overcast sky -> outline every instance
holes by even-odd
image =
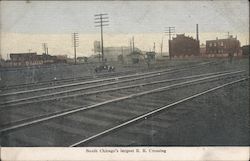
[[[34,2],[32,1],[28,3],[24,1],[1,1],[1,39],[1,53],[4,58],[8,52],[24,52],[30,48],[34,51],[41,52],[41,43],[46,42],[50,42],[49,46],[54,53],[59,54],[71,54],[71,44],[67,47],[61,45],[63,37],[71,42],[70,34],[77,31],[80,35],[80,51],[88,55],[92,52],[93,44],[93,40],[98,39],[99,29],[94,27],[94,14],[103,13],[108,13],[109,21],[109,27],[105,27],[106,46],[127,45],[129,37],[133,35],[137,38],[139,47],[147,50],[151,48],[153,42],[160,42],[165,27],[171,26],[175,26],[177,33],[185,33],[195,37],[195,24],[199,24],[201,42],[205,42],[206,39],[212,39],[216,37],[224,38],[227,32],[237,36],[244,45],[249,38],[249,4],[248,0],[239,0],[231,1],[226,1],[156,1],[97,1],[93,2],[89,1],[81,2],[83,1],[38,1]],[[145,40],[144,44],[141,39]]]

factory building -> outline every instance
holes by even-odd
[[[32,52],[30,53],[11,53],[10,56],[10,60],[11,66],[24,66],[39,65],[46,64],[57,63],[61,63],[61,62],[65,63],[66,61],[65,59],[57,58],[57,56],[52,56],[47,54],[37,55],[37,53],[36,52]]]
[[[124,46],[122,47],[104,47],[104,56],[107,61],[118,61],[118,56],[120,55],[124,55],[124,56],[129,54],[131,51],[129,47],[124,47]]]
[[[115,47],[111,46],[112,47],[104,47],[104,60],[108,62],[116,61],[120,61],[122,62],[126,61],[127,56],[131,54],[133,50],[131,46],[130,47],[128,46]],[[91,62],[96,62],[101,61],[101,56],[98,55],[101,55],[101,51],[100,42],[98,41],[94,41],[94,55],[90,57],[89,58]],[[139,49],[135,47],[134,50],[140,52],[140,49]]]
[[[206,57],[228,57],[230,54],[234,56],[238,56],[241,55],[240,47],[240,43],[238,39],[237,41],[237,37],[230,36],[226,39],[222,39],[210,40],[206,41]]]
[[[182,58],[189,57],[200,56],[200,50],[199,41],[191,37],[187,36],[183,35],[185,34],[180,34],[171,40],[169,42],[169,54],[171,58]]]
[[[193,38],[188,36],[185,36],[185,34],[177,34],[176,37],[171,40],[169,40],[169,54],[170,58],[181,58],[192,57],[196,57],[201,55],[200,52],[199,37],[198,28],[198,24],[196,24],[196,39]]]

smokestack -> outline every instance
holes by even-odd
[[[196,24],[196,37],[197,41],[199,41],[199,37],[198,24]]]

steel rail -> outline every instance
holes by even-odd
[[[85,80],[85,81],[90,79],[97,78],[97,77],[104,78],[110,76],[116,76],[124,74],[136,73],[135,72],[134,70],[126,70],[124,71],[116,72],[108,73],[104,73],[95,75],[91,75],[76,77],[65,78],[53,80],[47,80],[39,82],[35,82],[27,83],[12,85],[1,87],[0,86],[0,90],[4,91],[12,89],[17,88],[31,87],[35,87],[45,85],[57,84],[62,83],[66,83],[72,81],[81,81]],[[115,75],[116,74],[118,75]]]
[[[81,106],[76,109],[73,109],[50,116],[42,118],[41,118],[27,122],[12,126],[1,129],[0,128],[0,133],[1,133],[17,129],[39,123],[53,119],[76,113],[81,111],[99,107],[105,105],[112,103],[118,102],[124,100],[133,98],[141,96],[148,94],[157,93],[163,91],[165,91],[169,89],[178,87],[182,87],[186,85],[197,84],[197,83],[211,79],[214,79],[225,76],[226,75],[230,75],[236,74],[243,71],[237,71],[235,72],[215,75],[197,79],[183,82],[163,87],[161,87],[154,89],[138,93],[132,94],[125,96],[109,100],[101,102],[96,104],[83,107]]]
[[[160,71],[157,71],[144,73],[136,74],[121,76],[116,77],[108,78],[93,80],[82,82],[68,84],[56,86],[48,87],[41,88],[28,90],[22,91],[13,92],[9,93],[0,94],[0,97],[5,96],[21,94],[35,92],[41,91],[54,89],[61,88],[70,87],[75,86],[88,84],[101,82],[108,81],[117,80],[125,78],[135,77],[137,76],[153,74],[158,73],[170,71],[171,70],[164,70]]]
[[[110,92],[118,90],[133,88],[156,84],[169,82],[194,78],[205,76],[213,75],[217,74],[228,73],[226,72],[217,72],[213,73],[209,73],[197,75],[192,76],[182,77],[175,79],[171,79],[156,81],[148,83],[143,83],[135,85],[126,86],[114,88],[101,90],[96,91],[92,91],[84,94],[85,95],[89,95],[101,93],[108,92]],[[21,122],[26,122],[30,120],[32,120],[38,118],[46,117],[50,115],[54,115],[59,113],[68,111],[74,109],[81,108],[81,106],[79,107],[75,107],[68,109],[63,110],[50,113],[49,114],[37,115],[35,117],[31,117],[23,119],[18,120],[4,124],[3,125],[3,126],[7,126],[13,124],[17,124]],[[75,95],[71,96],[74,97],[75,97]],[[56,98],[59,99],[63,99],[61,98]]]
[[[175,81],[179,80],[192,78],[209,75],[216,74],[225,73],[229,73],[233,71],[222,71],[224,72],[219,72],[204,74],[192,76],[189,76],[181,78],[167,80],[151,82],[149,83],[144,83],[133,85],[120,87],[107,89],[97,91],[87,92],[83,93],[57,97],[39,100],[32,101],[28,102],[23,102],[25,101],[37,99],[39,99],[43,97],[53,96],[62,94],[67,93],[80,91],[89,89],[94,88],[100,87],[122,83],[138,80],[143,79],[150,77],[161,76],[161,74],[156,74],[148,76],[142,78],[142,77],[125,80],[115,82],[111,82],[102,84],[95,85],[81,88],[63,91],[47,94],[36,96],[23,98],[21,99],[17,99],[10,101],[2,103],[0,103],[1,106],[8,106],[8,107],[17,105],[21,105],[25,104],[41,102],[54,100],[58,99],[74,97],[78,96],[94,94],[98,93],[124,89],[131,88],[135,87],[148,85],[162,83],[171,81]],[[245,71],[240,71],[243,72]],[[0,109],[1,111],[1,107]]]
[[[122,78],[113,79],[116,80],[115,82],[110,82],[101,84],[93,85],[91,86],[74,89],[72,89],[61,91],[56,92],[47,94],[38,95],[30,97],[20,98],[22,99],[17,99],[1,103],[0,102],[1,107],[2,105],[6,105],[8,104],[20,102],[30,100],[36,99],[44,97],[53,96],[62,94],[67,93],[80,91],[89,89],[94,88],[100,87],[117,84],[119,83],[123,83],[133,81],[139,80],[143,79],[148,78],[159,76],[161,76],[165,74],[169,74],[178,71],[188,70],[186,67],[185,69],[181,69],[166,71],[159,72],[155,72],[152,74],[147,74],[140,77],[123,80],[117,81]],[[188,69],[195,68],[196,67],[192,67]],[[57,87],[60,88],[65,88],[63,87]],[[96,83],[97,82],[93,82],[91,83]],[[86,83],[89,84],[91,84],[90,83]],[[103,82],[105,81],[100,81]],[[48,88],[47,90],[49,90]]]
[[[60,85],[56,86],[48,87],[41,88],[28,90],[22,91],[13,92],[9,93],[0,94],[0,97],[12,95],[14,95],[28,93],[41,91],[54,89],[61,88],[70,87],[80,85],[95,83],[107,81],[109,81],[121,79],[134,77],[150,75],[151,74],[162,73],[181,70],[187,70],[187,67],[182,67],[180,68],[163,70],[157,71],[148,72],[144,73],[138,73],[129,75],[121,76],[116,77],[108,78],[93,80],[82,82],[68,84]],[[203,65],[209,64],[212,62],[207,62],[205,63],[201,63],[194,65],[196,66],[192,66],[188,69],[196,68],[195,67]]]
[[[29,100],[45,97],[51,96],[58,95],[66,93],[75,92],[79,91],[84,90],[100,87],[111,85],[117,84],[119,83],[123,83],[127,82],[134,81],[147,78],[158,76],[160,76],[163,74],[159,73],[155,73],[157,74],[148,75],[140,77],[130,79],[122,80],[114,82],[109,82],[107,83],[94,85],[80,88],[74,89],[72,89],[61,91],[56,92],[47,94],[40,95],[29,97],[22,98],[20,99],[16,99],[11,101],[5,102],[0,104],[1,105],[12,103],[24,101]],[[118,79],[113,79],[116,80],[120,80]],[[96,83],[97,82],[93,82],[91,83]],[[90,84],[90,83],[86,83],[89,84]],[[168,71],[167,73],[169,73]],[[59,88],[61,88],[60,86]]]
[[[214,91],[227,86],[244,81],[249,79],[249,77],[247,78],[245,78],[234,81],[227,83],[218,86],[204,91],[193,95],[177,101],[168,105],[161,107],[146,113],[136,117],[130,120],[115,126],[97,134],[82,140],[71,145],[68,147],[75,147],[84,143],[86,143],[93,140],[112,132],[113,132],[116,130],[123,128],[136,122],[141,120],[146,119],[151,116],[165,110],[169,108],[177,105],[191,100],[198,97]]]

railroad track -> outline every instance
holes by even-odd
[[[145,72],[145,70],[139,70],[140,73],[137,72],[139,71],[132,70],[128,70],[119,72],[111,73],[105,73],[96,75],[88,76],[73,78],[67,78],[63,79],[46,81],[42,82],[37,82],[26,84],[21,84],[17,85],[7,86],[5,88],[1,88],[2,91],[1,92],[0,97],[3,96],[19,94],[26,93],[33,91],[34,92],[36,88],[38,92],[39,91],[46,90],[46,88],[51,89],[55,89],[54,86],[61,86],[66,85],[70,86],[70,84],[75,84],[80,83],[83,81],[87,81],[96,80],[96,78],[100,78],[100,82],[103,78],[104,79],[107,77],[120,77],[128,75],[135,75],[137,74],[142,75],[148,73],[156,72],[160,70],[158,68],[154,68],[158,70],[154,70],[150,72]],[[185,65],[187,64],[181,65],[179,66],[183,68],[189,67],[203,65],[219,63],[217,62],[201,62],[203,63],[198,63],[190,65]],[[13,90],[14,88],[14,92]]]
[[[124,145],[128,146],[132,145],[136,146],[141,145],[148,145],[147,141],[143,142],[143,139],[138,140],[133,138],[133,136],[138,136],[139,134],[141,138],[146,137],[144,138],[149,138],[153,139],[152,137],[156,134],[155,130],[159,129],[160,132],[164,131],[163,128],[169,128],[173,122],[176,122],[177,116],[185,114],[189,112],[193,112],[195,110],[192,108],[188,109],[181,107],[178,109],[179,105],[186,103],[203,96],[213,93],[218,90],[232,85],[241,83],[244,81],[249,80],[249,76],[248,78],[244,78],[233,81],[211,88],[184,98],[164,106],[156,108],[156,109],[135,117],[122,123],[91,136],[78,141],[73,144],[69,145],[69,147],[92,146],[100,146],[119,145],[124,146]],[[177,109],[177,111],[173,111],[173,108]],[[157,117],[158,115],[162,115],[161,117]],[[167,110],[171,112],[166,113]],[[167,145],[164,142],[163,145]],[[157,142],[159,143],[160,138]],[[157,144],[156,142],[152,144]],[[164,118],[162,114],[164,114]],[[157,139],[159,138],[154,138]]]
[[[201,66],[202,66],[208,63],[202,63],[197,65],[187,68],[187,67],[175,69],[171,69],[156,71],[137,74],[134,74],[116,77],[86,81],[82,82],[74,83],[63,85],[48,87],[36,89],[22,91],[18,91],[9,93],[0,94],[0,99],[2,103],[0,103],[0,109],[2,105],[3,106],[11,106],[21,104],[31,103],[40,101],[54,100],[59,98],[56,96],[62,96],[62,95],[70,97],[70,95],[73,95],[77,93],[81,93],[88,90],[99,88],[109,88],[111,87],[109,86],[122,84],[132,82],[136,83],[136,81],[141,81],[147,79],[153,79],[156,77],[165,77],[170,74],[173,73],[178,74],[178,72],[193,69],[199,69],[200,71]]]
[[[67,83],[77,82],[89,80],[99,78],[103,78],[113,76],[119,76],[124,75],[137,73],[138,72],[138,68],[137,67],[135,71],[132,65],[128,67],[130,68],[123,71],[108,73],[104,73],[94,74],[87,76],[83,76],[71,78],[65,78],[49,80],[37,82],[24,83],[20,84],[12,85],[7,85],[3,87],[0,87],[0,91],[2,91],[2,93],[5,93],[12,90],[19,91],[24,89],[26,90],[30,89],[46,87],[50,86],[61,85]],[[169,67],[173,68],[175,66],[171,65],[172,66],[166,65],[166,62],[163,63],[165,64],[161,63],[155,67],[154,67],[150,70],[158,70],[164,68]],[[198,64],[201,62],[189,62],[187,63],[182,63],[178,66],[187,66],[191,64]],[[139,69],[139,72],[144,72],[148,70],[149,69],[142,68],[144,69]],[[132,68],[133,70],[130,69]]]
[[[94,104],[102,101],[108,99],[106,95],[104,99],[97,99],[94,95],[101,94],[109,94],[111,99],[119,96],[123,96],[129,93],[133,90],[136,92],[141,91],[148,90],[178,82],[185,80],[191,80],[193,79],[207,76],[208,77],[214,75],[219,76],[223,76],[233,74],[229,71],[220,72],[201,74],[193,75],[189,76],[179,77],[172,79],[163,79],[145,82],[139,83],[134,81],[133,84],[126,84],[122,86],[118,86],[110,87],[103,89],[97,89],[93,90],[83,93],[63,96],[59,96],[55,98],[49,98],[45,100],[41,100],[33,101],[27,106],[27,102],[21,103],[12,104],[12,106],[8,106],[0,109],[0,115],[2,118],[0,125],[5,125],[7,120],[17,120],[24,121],[30,120],[34,117],[45,117],[49,115],[55,114],[59,112],[65,111],[76,108],[80,105],[85,105],[85,106]],[[11,119],[7,117],[6,113],[10,113],[16,118]],[[237,71],[238,75],[244,71]],[[20,116],[15,116],[16,115],[22,115]],[[71,101],[73,97],[73,102]],[[5,120],[2,119],[5,118]]]
[[[111,99],[115,97],[117,97],[117,92],[121,91],[124,92],[125,90],[129,90],[134,88],[140,88],[140,91],[153,89],[154,88],[158,86],[160,87],[163,85],[168,85],[168,83],[172,82],[172,83],[180,81],[192,79],[199,78],[201,78],[197,80],[203,80],[202,76],[206,78],[204,79],[216,77],[229,75],[233,73],[238,74],[242,73],[244,71],[238,71],[236,72],[220,72],[212,73],[202,74],[191,76],[183,77],[172,79],[163,80],[159,80],[152,82],[147,83],[143,83],[132,85],[124,86],[120,87],[110,88],[102,90],[92,91],[84,94],[85,98],[83,99],[89,99],[87,98],[97,94],[101,94],[105,93],[105,94],[109,93]],[[75,109],[79,108],[77,107],[74,108],[70,106],[70,107],[58,112],[58,111],[47,114],[48,113],[42,114],[40,114],[45,112],[36,111],[37,114],[34,118],[34,113],[31,113],[31,115],[29,118],[18,120],[20,121],[11,122],[12,124],[18,122],[24,122],[36,118],[40,117],[40,118],[59,113],[62,113],[63,111],[67,111],[73,108],[74,109]],[[96,99],[92,101],[98,104],[98,99]],[[60,104],[70,104],[66,102],[68,101],[64,101],[64,102]],[[0,116],[4,117],[4,116],[6,112],[5,113],[1,113]],[[2,123],[0,123],[0,125],[4,125],[5,121],[2,121]],[[108,99],[106,95],[104,100]],[[31,107],[36,109],[39,107]],[[53,108],[53,106],[51,106],[48,108]],[[142,87],[145,87],[145,89],[142,89]],[[119,96],[124,96],[124,94],[123,94]],[[61,100],[64,97],[60,97]],[[25,111],[29,111],[27,108]],[[168,86],[171,87],[171,86],[172,85]],[[76,100],[75,98],[74,101]]]
[[[217,86],[223,84],[228,81],[234,81],[242,77],[241,81],[246,80],[245,75],[243,71],[233,71],[235,72],[218,73],[203,75],[202,77],[168,85],[162,84],[157,88],[154,83],[153,88],[141,91],[135,88],[131,88],[118,97],[113,98],[115,94],[119,95],[126,89],[119,90],[119,92],[115,91],[103,94],[103,92],[99,93],[95,93],[94,99],[101,97],[104,101],[87,106],[80,106],[65,110],[52,113],[46,116],[41,116],[12,122],[1,127],[0,131],[3,137],[13,137],[22,145],[37,145],[42,146],[46,144],[46,146],[66,146],[82,137],[87,138],[98,135],[99,137],[100,130],[105,131],[123,123],[128,120],[147,113],[153,110],[158,106],[165,105],[172,102],[176,102],[176,98],[170,95],[174,93],[179,95],[177,96],[182,98],[184,94],[189,95],[198,91],[207,90],[213,86]],[[69,132],[74,133],[69,136],[74,135],[74,138],[69,140],[69,143],[62,144],[61,139],[67,136]],[[52,135],[57,135],[60,139],[52,140],[42,134],[46,131]],[[37,139],[37,137],[46,137],[45,142],[41,142],[45,139]],[[187,93],[186,88],[189,88],[192,87],[192,91]],[[33,141],[25,136],[32,135]],[[5,143],[3,138],[0,145],[9,144]],[[60,136],[54,131],[60,131],[62,136]],[[136,109],[131,105],[135,103]],[[13,144],[18,146],[18,142]],[[33,136],[30,132],[35,133]],[[28,142],[25,144],[22,142]],[[74,143],[69,145],[75,145]]]
[[[0,89],[2,92],[0,93],[5,93],[11,91],[20,91],[25,89],[26,90],[37,88],[42,88],[52,86],[65,84],[69,83],[78,82],[89,80],[92,80],[98,78],[103,78],[113,76],[117,76],[121,75],[132,74],[136,72],[133,70],[127,70],[125,71],[118,72],[106,73],[102,73],[93,75],[76,77],[70,78],[64,78],[58,79],[54,78],[54,80],[49,80],[38,82],[26,83],[14,85],[8,85],[4,87],[1,87]]]
[[[93,89],[99,88],[100,89],[105,89],[110,88],[114,86],[123,85],[126,83],[132,82],[135,84],[142,81],[149,81],[155,79],[154,77],[158,77],[162,79],[167,78],[171,73],[173,77],[176,77],[176,74],[180,74],[178,72],[186,71],[192,69],[192,71],[199,70],[202,72],[201,68],[204,67],[203,70],[206,71],[206,63],[202,63],[188,68],[187,67],[183,68],[163,70],[136,74],[108,78],[102,79],[93,80],[82,82],[68,84],[50,87],[36,89],[6,93],[0,95],[0,99],[2,103],[0,103],[0,111],[2,107],[6,107],[25,104],[59,99],[62,98],[73,97],[78,96]]]

